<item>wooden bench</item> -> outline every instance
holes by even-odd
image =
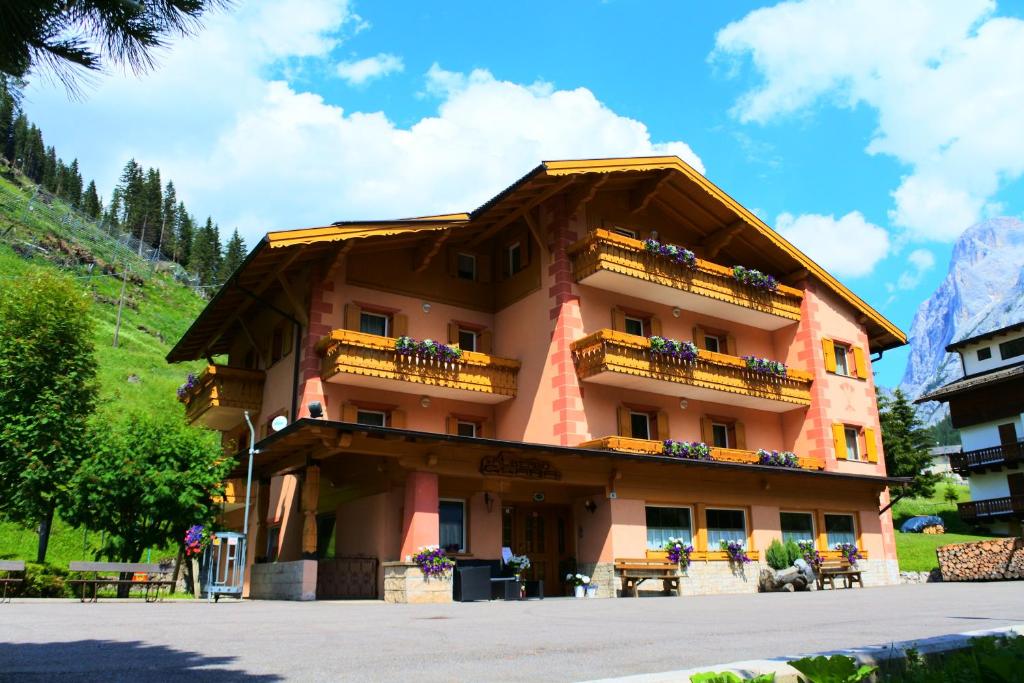
[[[169,577],[172,568],[166,565],[143,563],[99,562],[74,561],[69,564],[69,571],[83,573],[82,578],[68,580],[67,584],[75,584],[83,586],[80,601],[85,602],[88,595],[88,588],[92,587],[91,602],[97,602],[99,587],[128,585],[129,592],[132,587],[141,587],[144,591],[145,602],[153,602],[160,599],[160,589],[166,587],[170,593],[174,583]],[[131,578],[121,578],[126,575],[131,575]]]
[[[679,565],[664,559],[645,559],[624,558],[615,560],[615,568],[622,580],[622,594],[638,598],[638,586],[648,579],[662,580],[663,584],[663,591],[667,596],[674,589],[681,596]]]
[[[862,572],[849,562],[846,558],[833,560],[826,560],[822,563],[817,572],[817,585],[819,590],[824,590],[826,582],[834,591],[836,578],[842,578],[844,582],[844,588],[851,588],[854,582],[863,588],[862,576]]]
[[[7,596],[9,584],[24,582],[24,576],[20,577],[15,577],[11,576],[12,572],[21,572],[23,575],[25,571],[25,562],[20,560],[15,561],[9,560],[4,560],[0,562],[0,572],[2,572],[2,576],[0,576],[0,581],[3,585],[3,592],[0,598],[0,603],[11,601]]]

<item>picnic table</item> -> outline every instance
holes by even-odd
[[[851,588],[854,582],[863,587],[861,571],[844,558],[833,560],[827,560],[822,563],[817,573],[817,583],[819,591],[824,589],[826,583],[834,590],[836,578],[841,578],[844,582],[844,588]]]
[[[128,585],[129,592],[134,586],[144,589],[144,598],[146,602],[153,602],[160,599],[160,589],[166,587],[170,593],[174,582],[169,578],[171,566],[152,563],[99,562],[81,561],[74,561],[69,564],[69,571],[83,573],[82,578],[68,580],[67,583],[81,585],[83,589],[79,600],[84,603],[88,595],[89,587],[93,587],[90,602],[97,602],[100,587]]]
[[[666,595],[675,590],[677,595],[681,595],[679,565],[666,559],[630,558],[615,559],[615,568],[619,573],[622,583],[622,594],[638,598],[638,589],[640,584],[649,579],[661,580],[663,584],[663,591]]]

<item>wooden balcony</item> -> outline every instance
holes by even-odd
[[[581,443],[580,447],[624,452],[647,455],[662,455],[663,441],[616,436],[609,436]],[[719,448],[711,447],[711,456],[714,461],[748,464],[759,464],[759,457],[756,451]],[[800,469],[819,470],[824,469],[824,463],[817,458],[803,457],[798,457]]]
[[[574,342],[572,347],[578,375],[583,381],[635,390],[776,412],[783,412],[810,405],[812,376],[806,372],[790,369],[786,378],[779,378],[748,370],[743,359],[700,349],[698,358],[690,363],[651,352],[648,338],[605,329]]]
[[[1024,519],[1024,494],[1011,496],[958,503],[958,512],[963,521],[976,522],[997,518],[1016,517]]]
[[[212,501],[216,504],[223,505],[225,510],[235,509],[244,506],[245,498],[246,481],[242,478],[233,478],[224,481],[224,494],[221,496],[214,496]]]
[[[196,386],[189,390],[184,399],[187,422],[203,425],[216,430],[225,431],[236,427],[244,418],[244,411],[249,410],[253,416],[259,413],[263,396],[264,372],[259,370],[251,370],[218,365],[210,365],[199,377]]]
[[[516,396],[519,362],[476,352],[464,351],[458,361],[448,362],[399,354],[395,349],[396,339],[347,330],[334,330],[329,337],[322,339],[318,347],[323,355],[321,376],[323,380],[353,386],[359,386],[490,404],[500,403]]]
[[[645,250],[641,241],[598,229],[570,248],[575,279],[578,283],[719,318],[762,329],[775,330],[799,321],[801,313],[802,292],[795,288],[780,284],[775,292],[769,292],[739,283],[733,277],[731,268],[697,258],[696,268],[686,268]]]
[[[1002,467],[1008,467],[1017,468],[1024,464],[1024,442],[1019,442],[1012,444],[1005,444],[993,447],[958,453],[950,454],[950,466],[953,471],[963,476],[969,476],[971,472],[975,472],[990,469],[997,471]]]

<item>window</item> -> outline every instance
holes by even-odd
[[[457,334],[459,347],[463,350],[474,352],[477,350],[477,344],[478,334],[476,331],[462,328],[459,328]]]
[[[456,257],[456,276],[460,279],[474,281],[477,279],[477,260],[474,254],[458,253]]]
[[[707,536],[708,550],[715,551],[719,550],[721,541],[739,541],[745,545],[747,541],[747,535],[745,523],[745,514],[742,510],[714,509],[708,508],[706,512],[707,524]]]
[[[856,544],[856,536],[853,516],[845,514],[825,514],[825,527],[828,547],[831,549],[837,544],[844,543]]]
[[[687,544],[692,544],[692,530],[690,512],[689,508],[675,507],[646,507],[647,543],[648,549],[661,549],[669,538],[681,539]]]
[[[983,361],[988,360],[992,357],[991,347],[985,347],[977,350],[977,361]]]
[[[651,439],[651,417],[648,413],[631,412],[630,417],[631,437],[639,439]]]
[[[266,558],[268,562],[276,562],[278,557],[279,542],[280,534],[280,525],[275,525],[268,527],[267,538]]]
[[[381,336],[390,336],[391,320],[390,316],[383,314],[364,311],[360,311],[360,332]]]
[[[609,231],[615,234],[634,239],[638,239],[639,235],[637,231],[625,228],[617,227],[612,227]]]
[[[479,425],[475,422],[463,420],[457,420],[456,425],[456,431],[457,435],[467,437],[477,437],[479,433]]]
[[[356,423],[360,424],[384,427],[387,426],[387,413],[383,411],[358,409],[356,413]]]
[[[465,502],[461,500],[446,500],[442,499],[439,503],[439,533],[440,546],[448,552],[461,552],[465,550]]]
[[[718,336],[710,335],[704,335],[704,347],[706,350],[718,353],[721,352],[720,338]]]
[[[729,435],[729,425],[720,423],[712,423],[712,436],[713,446],[720,448],[730,448],[732,447]]]
[[[848,357],[848,348],[839,344],[834,344],[836,364],[836,374],[847,376],[849,376]]]
[[[509,275],[513,275],[522,270],[522,246],[520,242],[516,242],[507,247],[507,266]]]
[[[1001,343],[999,346],[1001,358],[1004,360],[1024,355],[1024,337],[1015,339]]]
[[[290,325],[282,323],[277,325],[273,329],[272,334],[270,354],[270,363],[272,365],[284,357],[291,353],[292,345],[292,330]]]
[[[796,512],[780,512],[780,518],[783,543],[791,540],[795,542],[806,541],[813,541],[815,537],[812,513]]]
[[[645,320],[641,318],[626,316],[625,319],[625,332],[629,334],[640,336],[647,336],[646,329],[648,328]]]
[[[859,437],[858,428],[846,427],[844,429],[846,453],[846,460],[861,460],[861,455],[859,445]]]

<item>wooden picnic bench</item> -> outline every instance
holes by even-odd
[[[862,571],[853,566],[846,558],[831,560],[825,560],[818,569],[817,576],[817,585],[819,590],[824,590],[826,582],[834,591],[836,578],[843,579],[845,588],[851,588],[854,582],[863,588]]]
[[[67,584],[75,584],[83,586],[80,601],[85,602],[88,595],[89,586],[93,587],[90,602],[97,602],[99,587],[127,585],[129,592],[133,586],[144,589],[144,598],[146,602],[153,602],[160,599],[160,589],[165,587],[170,591],[174,583],[169,577],[172,568],[167,565],[143,563],[102,562],[74,561],[69,564],[69,571],[83,573],[82,578],[68,580]],[[129,574],[131,578],[121,578]]]
[[[674,589],[681,596],[679,565],[666,559],[628,558],[615,559],[615,567],[622,581],[622,594],[638,598],[638,586],[648,579],[662,580],[663,585],[663,591],[667,596]]]
[[[0,563],[0,574],[1,572],[0,581],[3,585],[3,592],[0,598],[0,603],[9,602],[9,598],[7,597],[9,584],[20,583],[24,582],[25,562],[20,560],[15,561],[9,560],[2,560]],[[22,572],[22,577],[15,577],[11,575],[14,572]]]

